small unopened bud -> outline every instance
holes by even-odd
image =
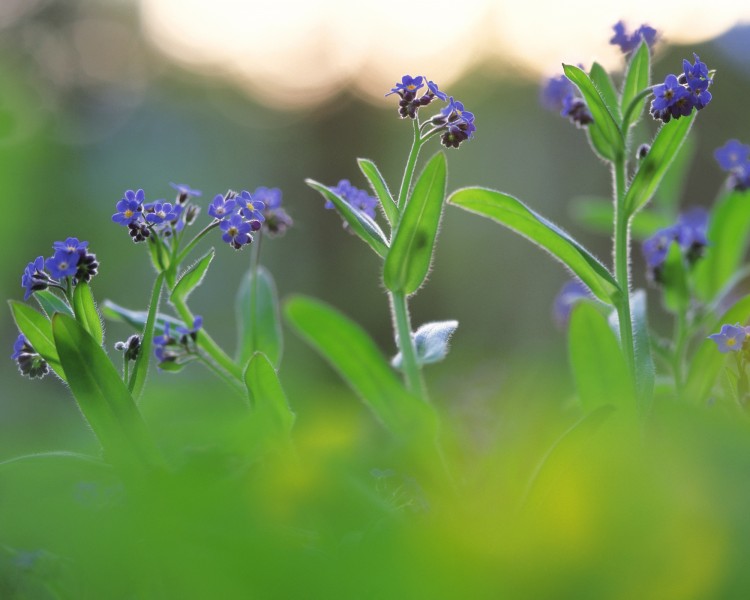
[[[649,144],[644,143],[639,146],[636,152],[636,156],[638,160],[641,160],[645,158],[649,151],[650,151],[651,147]]]
[[[191,205],[187,207],[185,217],[185,224],[189,226],[193,224],[200,212],[200,207],[196,205]]]

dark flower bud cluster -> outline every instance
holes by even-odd
[[[13,346],[12,360],[16,361],[19,369],[22,374],[31,378],[42,378],[49,372],[49,368],[48,364],[33,348],[23,334],[20,333]]]
[[[540,100],[543,106],[548,109],[558,111],[561,116],[569,118],[572,123],[579,127],[585,126],[593,122],[593,118],[584,100],[579,94],[575,85],[564,75],[550,78],[542,89]]]
[[[134,334],[129,337],[126,341],[119,341],[115,343],[115,349],[119,351],[124,351],[124,357],[126,361],[135,361],[140,353],[142,339],[140,335]]]
[[[667,75],[663,84],[656,85],[653,89],[654,97],[651,104],[650,111],[654,119],[661,120],[666,123],[673,118],[678,119],[682,116],[689,116],[693,109],[701,110],[711,101],[712,96],[708,89],[712,82],[708,68],[705,63],[701,62],[697,54],[694,54],[694,65],[687,60],[683,60],[683,73],[678,77],[673,74]]]
[[[24,300],[28,299],[34,292],[53,287],[57,287],[65,290],[63,283],[69,277],[73,287],[80,282],[87,282],[97,274],[99,265],[95,255],[88,251],[88,242],[82,242],[75,238],[68,238],[63,242],[58,241],[53,244],[54,255],[48,258],[38,257],[27,265],[21,279],[21,284],[25,291]]]
[[[362,213],[373,219],[376,217],[375,208],[378,203],[377,199],[366,192],[352,185],[348,180],[344,179],[339,181],[335,187],[330,187],[331,191],[338,195],[352,207]],[[324,208],[329,209],[336,208],[332,201],[326,201]]]
[[[426,106],[433,102],[436,98],[449,104],[430,122],[437,127],[432,133],[442,131],[441,142],[444,146],[458,148],[462,142],[473,137],[476,130],[473,113],[464,110],[463,104],[456,101],[440,90],[436,84],[422,76],[413,77],[409,75],[404,75],[400,83],[396,84],[386,96],[396,94],[400,97],[399,106],[399,113],[402,118],[416,119],[419,108]],[[418,92],[426,85],[426,90],[418,97]]]
[[[150,238],[152,233],[166,238],[183,229],[186,223],[188,210],[186,206],[192,196],[201,196],[201,191],[191,189],[186,186],[170,184],[179,192],[174,203],[166,202],[162,200],[146,203],[144,190],[140,189],[136,191],[127,190],[122,198],[116,205],[117,212],[111,217],[113,221],[128,228],[130,237],[137,243],[145,241]]]
[[[641,40],[645,41],[649,48],[652,48],[657,39],[657,30],[645,24],[642,25],[632,33],[628,34],[625,29],[624,21],[620,21],[613,26],[615,34],[610,40],[610,44],[619,45],[624,54],[628,54],[635,50],[640,44]]]
[[[735,139],[731,139],[723,147],[719,148],[714,152],[714,156],[717,162],[722,169],[730,174],[727,183],[728,187],[736,191],[744,191],[750,189],[750,145],[743,144]]]
[[[154,350],[154,354],[158,362],[161,367],[168,363],[182,364],[191,360],[197,356],[197,341],[199,332],[202,326],[202,317],[196,316],[193,323],[193,327],[189,329],[182,325],[177,325],[172,333],[170,322],[165,322],[162,335],[157,336],[153,338]]]
[[[672,242],[677,242],[682,252],[684,259],[691,265],[701,258],[705,248],[708,244],[707,236],[708,218],[708,212],[701,207],[696,207],[687,212],[680,215],[676,224],[660,230],[644,241],[642,247],[643,255],[646,261],[650,278],[657,283],[661,282],[661,270],[666,260]]]

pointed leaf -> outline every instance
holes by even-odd
[[[577,302],[571,313],[569,329],[569,352],[572,369],[579,397],[583,407],[588,413],[602,406],[612,405],[626,411],[635,410],[635,392],[629,370],[617,338],[609,325],[607,320],[591,302]]]
[[[287,319],[299,334],[331,365],[385,426],[394,433],[411,437],[416,431],[433,430],[435,426],[435,415],[431,407],[407,391],[371,338],[361,327],[333,308],[321,302],[306,297],[295,297],[286,303],[285,312]]]
[[[727,355],[719,352],[716,343],[706,337],[700,344],[691,359],[686,382],[684,387],[685,399],[689,402],[696,404],[701,404],[705,403],[727,359]],[[723,324],[732,324],[739,323],[743,325],[747,324],[750,319],[750,296],[745,296],[724,313],[719,319],[715,320],[706,335],[719,332]]]
[[[237,323],[240,329],[237,354],[239,364],[246,365],[255,352],[263,352],[276,368],[280,366],[283,344],[283,340],[276,287],[271,274],[264,267],[258,267],[256,279],[251,270],[244,276],[237,293],[236,302]]]
[[[354,232],[372,248],[380,257],[385,257],[388,250],[388,241],[385,235],[375,221],[362,212],[354,208],[341,197],[326,186],[310,179],[304,180],[309,186],[317,191],[327,200],[333,203],[339,213],[345,220]]]
[[[100,345],[103,343],[103,328],[100,314],[96,306],[94,298],[89,285],[87,282],[79,282],[74,289],[73,298],[73,305],[75,317],[80,324],[85,328]]]
[[[154,334],[154,329],[160,301],[162,288],[165,274],[162,272],[157,277],[153,285],[147,316],[141,334],[141,347],[133,367],[129,382],[127,387],[135,400],[138,401],[142,393],[145,383],[151,358],[151,350]]]
[[[384,268],[384,283],[389,290],[409,295],[415,292],[423,284],[430,267],[436,237],[443,210],[446,187],[446,163],[444,154],[440,151],[428,162],[416,183],[393,237],[392,245],[386,257]]]
[[[642,41],[638,48],[632,55],[629,61],[623,87],[621,112],[625,116],[631,104],[639,93],[647,89],[650,84],[650,51],[646,41]],[[623,131],[626,132],[628,128],[638,121],[642,112],[642,106],[646,99],[640,100],[641,106],[633,108],[627,123],[623,123]]]
[[[84,416],[92,428],[110,460],[117,464],[136,461],[151,465],[156,464],[158,454],[125,383],[121,379],[119,373],[97,341],[74,319],[58,312],[52,319],[52,326],[55,343],[72,392]]]
[[[622,118],[620,110],[620,106],[618,94],[608,73],[598,62],[594,62],[591,68],[589,76],[602,97],[606,106],[607,106],[616,122],[620,122]]]
[[[214,248],[211,248],[203,257],[187,269],[181,276],[173,288],[170,298],[170,302],[181,301],[186,301],[191,292],[201,283],[213,258],[215,253]]]
[[[421,325],[413,335],[415,345],[417,362],[421,365],[434,363],[443,360],[447,354],[450,339],[452,335],[458,327],[458,321],[454,320],[434,322]],[[402,355],[400,351],[391,361],[393,366],[397,368],[401,367],[402,359]]]
[[[723,196],[712,209],[707,232],[708,246],[705,250],[705,255],[695,266],[694,279],[696,294],[704,301],[709,301],[716,297],[728,283],[741,265],[750,244],[750,195],[746,192],[732,192]]]
[[[66,379],[54,341],[51,322],[48,318],[31,307],[23,303],[15,301],[9,301],[13,317],[20,332],[24,334],[30,344],[62,379]]]
[[[398,223],[400,214],[397,206],[391,194],[383,177],[374,162],[368,159],[359,158],[358,163],[361,171],[367,178],[372,189],[380,201],[380,202],[386,217],[393,228]]]
[[[258,352],[253,355],[244,374],[244,379],[247,390],[251,408],[252,418],[257,429],[265,437],[281,440],[288,438],[296,417],[290,408],[285,394],[273,365],[263,353]]]
[[[671,120],[659,129],[648,153],[645,158],[640,161],[638,169],[627,191],[624,201],[627,214],[634,214],[639,210],[651,199],[685,139],[694,121],[696,112],[688,116]]]
[[[618,124],[608,108],[602,95],[587,74],[576,66],[563,64],[564,74],[577,86],[583,97],[593,118],[594,122],[588,125],[595,148],[604,159],[613,160],[624,152],[624,140]]]
[[[516,232],[547,251],[566,266],[585,283],[596,297],[605,302],[612,304],[620,294],[619,286],[609,271],[592,255],[570,236],[565,232],[533,211],[514,197],[500,192],[483,188],[464,188],[453,193],[448,201],[469,211],[490,218]]]
[[[61,312],[73,316],[73,311],[67,302],[61,298],[51,290],[41,290],[34,293],[33,296],[47,316],[51,318],[55,312]]]

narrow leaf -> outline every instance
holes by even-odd
[[[275,367],[279,367],[282,353],[283,341],[276,287],[271,274],[264,267],[259,267],[255,278],[251,269],[242,279],[236,298],[236,312],[239,331],[237,355],[239,364],[246,365],[255,352],[263,352]]]
[[[599,63],[594,62],[590,71],[590,78],[601,95],[605,104],[610,111],[614,119],[619,123],[622,118],[618,94],[608,73]]]
[[[726,362],[727,355],[719,352],[716,343],[706,337],[700,344],[691,359],[686,382],[684,388],[684,393],[687,401],[696,404],[703,404],[707,400],[712,389]],[[747,324],[750,319],[750,296],[745,296],[735,304],[714,322],[707,334],[719,332],[723,324],[732,324],[739,323],[743,325]]]
[[[151,350],[154,333],[154,329],[159,305],[164,278],[164,273],[160,273],[155,280],[152,290],[147,316],[141,334],[141,347],[133,367],[128,388],[134,399],[138,402],[144,387],[149,365],[151,358]]]
[[[565,232],[533,211],[514,197],[500,192],[483,188],[464,188],[453,193],[448,201],[469,211],[489,218],[509,228],[547,251],[555,258],[567,267],[585,283],[596,297],[610,304],[619,296],[620,290],[616,281],[609,271],[591,254]]]
[[[368,159],[361,158],[357,161],[362,172],[367,178],[373,191],[374,191],[380,202],[387,219],[393,228],[398,223],[400,214],[397,206],[391,194],[383,177],[374,162]]]
[[[66,379],[54,341],[51,322],[48,318],[31,307],[23,303],[15,301],[9,301],[13,317],[20,332],[24,334],[30,344],[49,364],[62,379]]]
[[[115,464],[138,462],[153,466],[158,462],[156,449],[146,430],[145,425],[125,384],[114,366],[98,342],[74,318],[58,313],[53,317],[52,326],[55,343],[59,351],[61,362],[68,378],[68,383],[81,411],[96,435],[109,459]]]
[[[351,230],[367,243],[380,257],[385,257],[388,250],[388,241],[385,235],[375,221],[362,212],[354,208],[341,197],[326,186],[310,179],[304,180],[309,186],[317,191],[327,200],[333,203],[335,207],[351,228]]]
[[[265,437],[281,440],[288,438],[296,417],[290,408],[285,394],[273,365],[263,353],[255,353],[249,362],[244,375],[244,379],[248,394],[253,420],[259,432]]]
[[[624,116],[631,104],[638,94],[650,86],[650,51],[646,41],[641,41],[641,43],[630,59],[628,65],[623,86],[621,111]],[[642,112],[642,104],[645,100],[641,101],[641,109],[634,108],[627,124],[623,123],[623,128],[628,128],[638,121]]]
[[[629,412],[635,408],[635,392],[630,374],[618,340],[605,318],[591,302],[577,302],[572,311],[569,328],[569,356],[579,398],[584,409],[589,413],[604,405],[612,405]]]
[[[750,244],[750,194],[741,192],[732,192],[723,196],[712,209],[707,232],[708,246],[705,250],[705,256],[695,265],[694,281],[696,293],[703,301],[710,301],[721,291],[740,267]]]
[[[386,257],[384,268],[384,283],[389,290],[406,294],[413,294],[422,285],[430,268],[436,236],[443,211],[446,187],[446,163],[444,154],[440,151],[428,162],[416,183],[394,235],[391,247]]]
[[[101,345],[103,342],[103,328],[100,314],[96,306],[94,298],[89,285],[87,282],[79,282],[76,286],[73,295],[73,305],[75,317],[88,333]]]
[[[410,437],[417,431],[434,430],[436,420],[432,408],[408,392],[368,334],[358,325],[328,305],[309,298],[295,297],[286,303],[285,312],[287,319],[299,334],[331,365],[385,426],[394,433]]]
[[[73,311],[67,302],[61,298],[51,290],[41,290],[34,293],[33,296],[47,316],[51,318],[55,312],[61,312],[73,316]]]
[[[595,149],[606,159],[613,160],[624,152],[624,140],[618,124],[608,108],[602,95],[587,74],[576,66],[563,64],[564,74],[578,87],[592,115],[594,122],[588,125],[592,141],[595,145]]]
[[[186,301],[191,292],[200,285],[214,256],[215,252],[212,247],[204,256],[185,271],[178,280],[173,289],[170,298],[170,302],[181,301]]]
[[[634,214],[639,210],[651,199],[686,137],[694,121],[695,112],[688,116],[671,120],[660,128],[646,157],[640,161],[638,169],[627,191],[624,201],[627,213]]]

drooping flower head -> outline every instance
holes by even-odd
[[[120,341],[115,343],[115,350],[124,351],[124,357],[126,361],[135,361],[140,353],[142,345],[142,339],[140,335],[134,334],[129,336],[126,341]]]
[[[646,24],[642,25],[631,34],[626,33],[624,21],[620,21],[613,26],[615,34],[610,40],[610,44],[619,46],[624,54],[628,54],[637,48],[641,42],[641,40],[645,41],[649,48],[652,48],[657,39],[657,31],[653,28]]]
[[[262,212],[264,219],[263,224],[263,228],[270,236],[283,235],[287,229],[293,225],[292,219],[282,207],[282,191],[278,188],[269,188],[261,186],[252,193],[252,197],[263,203],[265,207]]]
[[[188,201],[192,197],[200,197],[203,193],[199,190],[191,189],[188,185],[184,184],[177,184],[170,182],[170,186],[178,192],[176,200],[176,204],[183,204]]]
[[[42,378],[49,372],[49,368],[48,364],[33,348],[27,339],[23,334],[19,334],[13,346],[12,360],[16,361],[20,372],[30,378]]]
[[[176,333],[172,333],[169,321],[165,321],[162,335],[154,337],[153,341],[154,347],[154,354],[158,362],[158,367],[165,368],[168,363],[182,364],[196,358],[198,354],[197,343],[198,333],[202,326],[202,317],[196,316],[191,329],[183,325],[175,326]]]
[[[564,74],[547,80],[541,91],[540,100],[543,106],[548,109],[558,111],[561,116],[569,118],[572,123],[579,127],[587,125],[593,122],[593,118],[583,98],[579,95],[576,87]]]
[[[750,189],[750,146],[743,144],[735,139],[728,141],[725,145],[715,151],[714,156],[721,168],[731,174],[727,183],[729,188],[738,191],[742,191]]]
[[[25,291],[23,300],[27,300],[34,292],[43,290],[48,288],[51,283],[55,283],[49,275],[45,271],[45,261],[43,257],[39,256],[32,262],[28,263],[21,278],[21,284]]]
[[[709,243],[707,238],[708,218],[708,213],[703,207],[695,207],[684,213],[680,214],[675,224],[659,230],[643,242],[642,251],[652,280],[659,282],[661,269],[665,262],[672,243],[677,242],[684,258],[690,266],[694,264],[703,254],[704,249]]]
[[[344,179],[339,181],[337,185],[331,188],[332,191],[346,201],[352,207],[374,219],[376,215],[375,208],[378,203],[377,199],[371,196],[365,191],[355,187],[348,180]],[[336,206],[330,201],[326,201],[325,206],[326,209],[332,209]]]
[[[720,332],[707,337],[716,343],[719,352],[726,353],[741,350],[745,341],[748,336],[747,330],[738,323],[734,325],[726,324],[722,326]]]
[[[650,111],[653,117],[666,123],[672,119],[690,115],[693,109],[702,110],[711,101],[712,96],[708,89],[712,82],[708,68],[694,53],[694,64],[690,64],[687,60],[683,60],[683,73],[678,77],[673,74],[667,75],[663,84],[656,85],[653,89],[654,97],[651,104]]]

